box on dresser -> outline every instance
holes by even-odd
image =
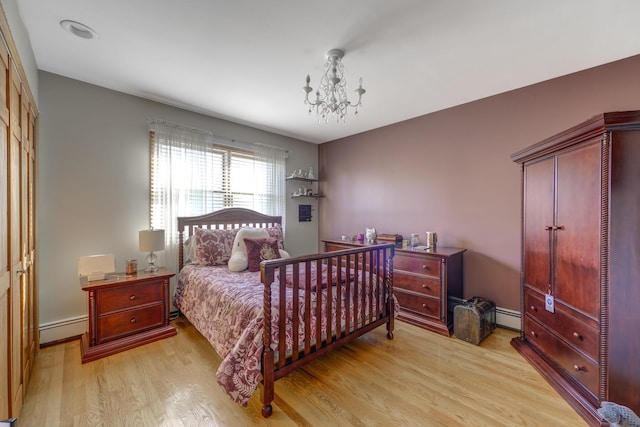
[[[449,309],[448,299],[463,299],[463,254],[467,249],[440,247],[436,250],[421,250],[395,249],[393,279],[394,293],[400,305],[398,319],[447,336],[451,335],[453,331],[453,314]],[[363,243],[332,240],[323,240],[325,251],[335,251],[363,245]]]

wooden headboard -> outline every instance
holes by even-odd
[[[241,208],[226,208],[204,215],[189,217],[178,217],[178,232],[179,254],[178,266],[180,271],[184,265],[184,241],[188,238],[193,235],[195,228],[213,229],[230,229],[246,227],[265,228],[271,227],[277,224],[282,224],[282,216],[270,216],[249,209]]]

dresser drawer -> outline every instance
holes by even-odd
[[[134,334],[141,331],[162,325],[164,322],[164,305],[162,303],[133,310],[119,312],[98,318],[97,323],[98,336],[97,337],[98,344],[115,339]]]
[[[118,311],[125,310],[144,305],[163,301],[163,280],[153,281],[153,282],[102,290],[100,291],[99,300],[97,308],[98,312],[98,316]]]
[[[568,309],[559,304],[555,305],[555,314],[546,310],[544,300],[542,296],[527,289],[525,291],[525,312],[537,320],[542,324],[553,330],[559,335],[572,345],[589,355],[592,359],[597,360],[599,352],[599,336],[598,331],[572,316]]]
[[[433,297],[441,298],[441,285],[440,280],[415,274],[408,273],[401,271],[394,271],[394,288],[407,290]]]
[[[394,266],[394,270],[400,270],[423,274],[435,277],[440,277],[440,273],[441,263],[439,258],[430,257],[426,257],[423,255],[419,255],[413,256],[409,254],[399,254],[397,252],[393,260]]]
[[[561,340],[548,330],[532,319],[529,315],[525,315],[524,328],[524,332],[527,339],[538,347],[552,359],[556,361],[565,371],[579,382],[595,396],[598,394],[599,382],[599,371],[598,364]]]
[[[441,314],[440,307],[440,300],[405,292],[398,288],[394,293],[400,305],[401,309],[411,311],[423,315],[439,319]]]

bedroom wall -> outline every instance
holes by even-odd
[[[640,55],[577,73],[321,145],[319,156],[323,197],[319,209],[321,239],[359,232],[371,226],[384,233],[400,233],[405,237],[418,232],[424,243],[424,231],[438,232],[438,245],[467,248],[464,258],[464,297],[478,295],[491,298],[503,309],[519,311],[519,298],[521,191],[520,168],[509,159],[511,154],[602,112],[640,109]]]
[[[117,269],[124,272],[124,261],[129,258],[143,260],[145,255],[138,252],[138,230],[148,228],[149,195],[149,141],[146,119],[162,119],[209,131],[220,137],[281,147],[288,150],[287,171],[313,166],[317,171],[317,145],[285,137],[161,104],[46,72],[40,71],[40,141],[38,183],[38,231],[41,343],[81,334],[86,329],[87,294],[80,290],[77,275],[77,264],[79,256],[106,253],[115,253]],[[297,204],[288,198],[285,247],[294,255],[314,253],[318,245],[316,215],[311,223],[297,223]],[[164,252],[160,252],[158,265],[167,265]]]

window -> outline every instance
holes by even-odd
[[[150,204],[150,227],[165,230],[166,241],[165,260],[165,265],[173,265],[177,257],[177,217],[199,215],[230,207],[243,207],[267,214],[283,216],[283,226],[286,205],[285,188],[285,160],[286,154],[284,150],[259,144],[245,144],[218,140],[209,133],[169,123],[155,121],[150,124],[151,151]]]

